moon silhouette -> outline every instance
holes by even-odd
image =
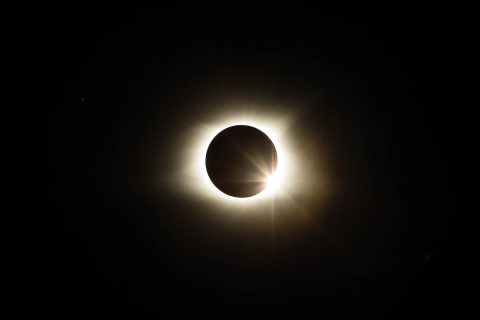
[[[207,149],[205,162],[208,175],[213,184],[222,192],[232,197],[243,198],[251,197],[261,192],[265,189],[268,177],[275,172],[277,165],[277,152],[275,146],[267,135],[258,129],[251,126],[243,125],[237,125],[226,128],[215,136]]]

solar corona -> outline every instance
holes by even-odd
[[[277,165],[277,153],[274,145],[265,133],[251,126],[243,125],[237,125],[226,128],[216,135],[209,145],[206,155],[206,167],[208,175],[213,184],[222,192],[232,197],[243,198],[251,197],[263,191],[267,187],[267,183],[270,177],[275,173]]]

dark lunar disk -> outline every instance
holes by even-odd
[[[267,135],[261,131],[253,127],[244,125],[237,125],[225,129],[215,136],[208,148],[206,155],[206,167],[208,175],[215,186],[224,193],[231,196],[242,198],[254,196],[264,190],[266,182],[266,178],[275,171],[277,164],[277,153],[274,145]]]

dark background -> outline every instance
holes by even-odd
[[[232,6],[228,8],[178,7],[150,10],[83,8],[56,8],[40,19],[37,46],[43,82],[54,97],[42,106],[42,122],[48,126],[48,151],[43,150],[50,183],[42,236],[41,253],[35,263],[34,307],[61,315],[221,314],[316,315],[330,318],[373,317],[398,318],[421,316],[429,318],[460,311],[460,288],[448,221],[454,211],[451,177],[452,124],[450,86],[454,58],[451,40],[455,35],[451,26],[456,17],[428,8],[364,8],[353,13],[327,12],[322,8]],[[267,101],[305,94],[312,100],[302,124],[314,133],[334,119],[332,133],[324,138],[331,152],[332,177],[345,192],[329,200],[326,210],[333,216],[324,227],[351,246],[346,258],[361,266],[363,261],[375,261],[359,271],[347,271],[326,248],[313,228],[297,238],[277,242],[277,251],[264,255],[257,236],[247,238],[248,230],[234,232],[218,243],[208,237],[218,229],[202,221],[202,209],[195,206],[195,199],[178,199],[170,192],[156,194],[130,185],[146,179],[158,166],[171,167],[168,145],[175,144],[176,131],[187,125],[174,119],[185,119],[190,110],[178,103],[206,88],[204,95],[265,96]],[[164,163],[155,164],[153,147],[157,138],[165,154]],[[314,105],[319,91],[329,107],[321,109]],[[365,211],[362,221],[347,221],[352,212]],[[365,202],[359,190],[368,190]],[[381,252],[372,260],[368,252]]]

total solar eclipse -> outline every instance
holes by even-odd
[[[205,163],[208,175],[213,184],[222,192],[232,197],[243,198],[251,197],[263,191],[266,187],[270,176],[275,172],[277,165],[277,152],[275,146],[267,135],[258,129],[251,126],[243,125],[237,125],[226,128],[216,135],[210,143],[207,149]]]

